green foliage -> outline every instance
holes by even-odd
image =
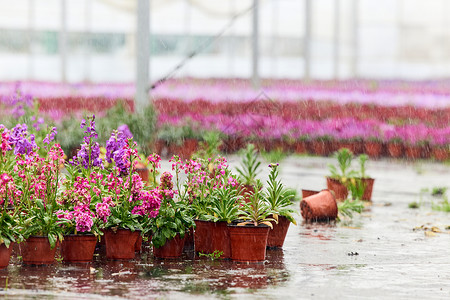
[[[329,163],[328,167],[331,173],[331,177],[335,179],[342,181],[340,182],[345,182],[349,178],[357,176],[357,172],[351,169],[351,163],[353,158],[353,154],[348,148],[342,148],[335,152],[334,155],[338,162],[338,167],[330,164]]]
[[[360,154],[362,155],[359,155],[360,175],[361,178],[365,178],[369,177],[366,173],[366,164],[369,158],[368,155],[364,154]]]
[[[268,162],[273,162],[280,163],[287,155],[288,154],[284,153],[282,149],[278,148],[277,149],[269,151],[264,151],[266,150],[261,151],[261,156]]]
[[[47,236],[50,242],[51,248],[55,248],[57,240],[62,241],[63,239],[63,225],[68,221],[64,219],[59,219],[55,211],[55,205],[51,203],[44,204],[43,200],[37,199],[34,206],[22,214],[20,224],[20,231],[24,238],[26,239],[31,236]]]
[[[261,163],[257,157],[257,152],[253,144],[248,144],[245,150],[241,151],[242,161],[237,169],[236,169],[240,176],[240,180],[243,184],[248,185],[253,185],[256,183],[256,179],[257,175],[262,171],[259,170]]]
[[[204,141],[200,142],[199,149],[194,155],[194,157],[197,157],[205,159],[212,158],[212,159],[219,155],[220,152],[219,149],[222,144],[221,133],[218,131],[206,131],[203,136],[203,140]]]
[[[237,225],[244,225],[251,224],[255,226],[262,224],[264,224],[272,228],[272,221],[277,222],[277,220],[268,216],[276,213],[271,209],[263,199],[262,184],[258,179],[256,185],[254,191],[250,193],[249,198],[249,202],[245,203],[239,210],[239,219],[245,220]]]
[[[5,244],[8,249],[11,243],[11,242],[15,242],[19,237],[20,239],[20,234],[18,230],[17,215],[17,209],[10,211],[3,205],[0,217],[0,245]]]
[[[450,203],[449,203],[447,195],[444,195],[442,196],[443,200],[439,203],[432,203],[432,209],[437,211],[450,212]]]
[[[188,230],[195,225],[195,224],[187,206],[183,201],[176,202],[169,198],[165,197],[159,210],[158,216],[151,222],[150,227],[145,229],[152,231],[152,242],[154,246],[158,248],[163,246],[167,240],[174,238],[178,233],[182,238]]]
[[[358,200],[356,200],[346,199],[345,201],[338,203],[338,210],[340,215],[344,217],[351,218],[352,218],[354,213],[360,213],[364,210],[364,205],[362,201]]]
[[[447,190],[447,188],[445,187],[433,187],[431,191],[431,195],[435,197],[441,197],[445,195]]]
[[[274,218],[276,214],[277,215],[285,216],[292,223],[296,224],[296,222],[292,215],[292,214],[296,212],[295,210],[288,208],[292,203],[291,200],[291,195],[278,178],[279,174],[278,168],[278,164],[272,164],[268,166],[271,168],[271,169],[267,183],[268,186],[266,191],[263,195],[263,200],[269,208],[271,210],[274,212]]]
[[[141,149],[146,155],[150,154],[151,143],[154,139],[155,135],[156,119],[156,113],[153,106],[149,105],[142,111],[133,113],[127,110],[124,102],[118,102],[115,106],[107,110],[104,116],[96,119],[96,125],[98,136],[98,142],[103,145],[110,136],[112,131],[116,129],[121,125],[126,124],[133,135],[133,139],[137,142]],[[69,156],[71,151],[79,147],[83,139],[83,131],[79,125],[79,117],[73,115],[64,118],[58,128],[58,132],[57,139],[65,153]],[[88,111],[83,114],[88,114]]]
[[[408,204],[408,206],[411,210],[412,209],[417,209],[419,208],[421,204],[419,202],[415,201],[411,202]]]
[[[214,190],[211,196],[211,200],[210,205],[206,218],[215,222],[224,221],[230,223],[234,220],[238,218],[239,213],[238,204],[240,203],[242,196],[240,196],[236,188],[226,187],[222,187]]]
[[[200,256],[198,257],[207,257],[211,259],[211,260],[215,260],[220,259],[220,258],[223,254],[223,251],[216,250],[215,249],[213,253],[209,253],[205,254],[201,252],[197,254]]]
[[[350,192],[351,192],[352,198],[353,199],[363,200],[362,199],[366,188],[365,183],[360,179],[362,178],[351,178],[347,183],[346,185]]]

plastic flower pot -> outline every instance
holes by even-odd
[[[2,269],[6,268],[9,264],[10,259],[12,250],[13,248],[13,243],[10,244],[9,249],[4,243],[0,245],[0,269]]]
[[[327,182],[327,189],[333,192],[336,199],[337,200],[344,200],[347,198],[348,194],[348,190],[346,186],[342,183],[341,184],[340,180],[329,177],[326,178]]]
[[[185,244],[184,245],[183,252],[187,252],[186,253],[194,251],[195,247],[194,240],[194,229],[192,226],[186,234]]]
[[[23,264],[42,265],[53,264],[55,261],[56,245],[52,250],[47,236],[31,236],[23,243],[22,252]]]
[[[365,188],[364,193],[362,197],[362,200],[369,201],[371,201],[372,197],[373,186],[374,184],[375,179],[371,178],[361,178],[360,180]]]
[[[137,162],[136,167],[136,172],[138,173],[142,180],[143,181],[148,183],[149,181],[149,171],[147,167],[142,163],[141,162]]]
[[[141,253],[139,252],[141,252],[142,244],[143,239],[141,235],[138,235],[138,237],[135,244],[135,252]]]
[[[317,194],[307,197],[302,200],[300,204],[301,214],[303,218],[307,221],[326,221],[335,220],[338,214],[338,209],[335,197],[329,190],[323,190]]]
[[[260,262],[265,260],[266,254],[267,241],[270,227],[263,225],[257,226],[249,225],[245,226],[233,225],[228,225],[230,234],[231,244],[231,258],[233,261],[246,262]]]
[[[404,152],[404,148],[403,144],[395,142],[391,142],[387,144],[387,151],[390,157],[397,158],[398,158],[402,157]]]
[[[432,154],[431,154],[433,158],[439,161],[444,161],[448,159],[449,159],[450,155],[448,148],[435,146],[435,147],[432,148]]]
[[[418,159],[422,157],[423,149],[423,147],[415,145],[409,145],[405,147],[405,154],[406,158],[411,159]]]
[[[227,222],[215,222],[211,232],[211,253],[215,251],[223,252],[220,258],[227,259],[231,258],[231,249],[230,236]]]
[[[321,191],[307,190],[302,189],[302,198],[305,198],[318,193]]]
[[[317,155],[322,156],[327,156],[332,152],[331,148],[331,143],[330,141],[322,140],[313,140],[311,143],[311,152]]]
[[[309,146],[307,141],[301,140],[300,141],[296,141],[294,144],[294,149],[295,153],[303,154],[308,152],[308,148]]]
[[[178,258],[182,256],[185,241],[186,235],[185,235],[182,239],[178,233],[174,238],[165,241],[167,242],[162,246],[158,248],[154,246],[153,247],[153,251],[154,257],[159,258],[165,259],[168,258]]]
[[[64,240],[61,244],[61,253],[64,262],[87,263],[92,262],[96,244],[97,243],[97,239],[94,235],[90,234],[88,235],[68,235],[64,236]]]
[[[353,154],[358,155],[356,154],[361,154],[363,149],[363,145],[361,141],[340,141],[339,144],[338,150],[342,148],[346,148],[350,150]]]
[[[364,150],[365,154],[369,155],[369,157],[374,158],[378,158],[382,156],[383,152],[383,143],[382,143],[378,141],[366,141],[364,144]]]
[[[105,237],[106,257],[108,259],[125,259],[123,260],[133,259],[135,256],[135,245],[137,240],[140,233],[137,231],[132,231],[128,229],[118,229],[114,232],[111,228],[107,230],[105,230],[104,239]]]
[[[212,253],[211,241],[212,237],[212,231],[214,226],[214,222],[210,221],[198,220],[194,220],[196,227],[194,231],[194,244],[195,252],[198,253],[202,253],[207,254]]]
[[[278,216],[278,223],[274,222],[272,222],[272,224],[273,228],[269,230],[268,240],[267,243],[267,247],[272,248],[280,248],[283,246],[285,239],[287,233],[291,222],[285,217],[283,216]]]

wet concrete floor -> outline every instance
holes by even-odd
[[[431,203],[438,203],[442,200],[422,190],[437,187],[450,187],[450,165],[441,163],[381,160],[368,162],[367,173],[376,179],[373,194],[373,203],[367,206],[364,212],[352,219],[330,224],[304,224],[300,215],[296,217],[299,225],[290,227],[283,249],[267,251],[267,260],[260,264],[244,264],[227,261],[212,261],[206,258],[194,259],[187,255],[182,259],[168,261],[154,260],[150,249],[146,248],[132,261],[106,261],[102,252],[98,252],[93,263],[87,265],[58,263],[52,266],[35,267],[22,265],[17,257],[13,257],[9,267],[0,271],[0,296],[9,299],[47,298],[56,299],[192,299],[360,299],[364,298],[383,299],[449,299],[450,292],[450,213],[432,210]],[[288,157],[280,163],[282,178],[285,184],[298,190],[305,189],[319,190],[325,187],[325,177],[328,173],[327,164],[335,162],[333,158],[304,157]],[[415,201],[421,206],[417,209],[408,208],[408,204]],[[237,165],[237,157],[230,157],[230,165]],[[170,165],[166,160],[163,164],[163,170],[170,170]],[[265,180],[269,170],[265,167],[261,179]],[[299,202],[293,206],[299,210]]]

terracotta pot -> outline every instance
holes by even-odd
[[[285,217],[283,216],[278,216],[278,224],[274,222],[272,222],[273,227],[274,228],[269,230],[268,240],[267,243],[267,247],[276,248],[280,248],[283,246],[285,238],[291,222]]]
[[[215,250],[224,252],[220,258],[227,259],[231,258],[231,249],[230,236],[228,228],[228,222],[215,222],[211,234],[211,252],[212,254]]]
[[[321,191],[306,190],[302,189],[302,198],[305,198],[318,193]]]
[[[366,141],[364,144],[364,151],[369,157],[374,158],[378,158],[382,156],[383,152],[383,143],[378,141]]]
[[[360,141],[340,141],[339,143],[339,147],[335,150],[338,150],[342,148],[346,148],[348,149],[355,155],[361,154],[363,151],[363,143]]]
[[[342,183],[339,180],[328,177],[326,178],[327,182],[327,188],[334,193],[335,198],[338,200],[343,200],[347,199],[348,195],[348,190],[346,186]]]
[[[157,249],[154,245],[153,248],[153,253],[156,258],[178,258],[182,256],[185,241],[186,235],[185,235],[182,239],[178,233],[175,237],[169,240],[166,240],[166,243],[162,246],[158,248]]]
[[[308,152],[308,150],[309,146],[307,141],[304,140],[300,140],[294,143],[294,149],[295,153],[303,154]]]
[[[88,235],[70,235],[64,236],[64,240],[61,244],[61,253],[64,262],[72,262],[83,263],[92,262],[95,249],[97,239],[94,235],[90,234]]]
[[[233,261],[251,262],[265,261],[266,253],[267,241],[270,227],[266,226],[251,226],[253,225],[248,226],[228,225],[230,234],[231,244],[231,257]]]
[[[338,214],[338,210],[336,200],[333,194],[328,190],[323,190],[317,194],[305,198],[300,202],[300,206],[302,217],[307,221],[322,221],[335,220]]]
[[[22,252],[23,263],[28,264],[38,265],[53,264],[55,261],[56,245],[52,250],[47,236],[31,236],[23,243]]]
[[[135,245],[137,240],[140,233],[139,231],[132,231],[128,229],[119,229],[115,232],[110,229],[105,230],[104,239],[105,237],[106,255],[106,259],[131,259],[135,258]]]
[[[190,139],[185,139],[182,146],[179,149],[179,154],[181,159],[190,159],[192,155],[193,154],[194,154],[198,147],[198,141],[197,139],[189,138]]]
[[[229,136],[231,137],[226,138],[223,142],[219,149],[223,152],[228,153],[232,153],[236,152],[241,149],[244,148],[245,143],[242,137],[235,136],[235,137]]]
[[[440,161],[444,161],[448,159],[449,159],[450,155],[448,147],[446,148],[445,146],[441,147],[436,147],[436,146],[432,148],[432,157],[437,160]]]
[[[142,244],[143,239],[141,235],[139,234],[136,241],[134,250],[139,253],[141,252]]]
[[[313,140],[311,143],[311,152],[317,155],[324,156],[328,156],[332,151],[331,142],[329,141],[317,140]]]
[[[398,158],[402,157],[404,152],[404,148],[403,144],[399,143],[391,142],[387,144],[387,151],[390,157],[397,158]]]
[[[149,171],[147,167],[142,163],[141,162],[137,162],[136,167],[136,171],[144,182],[148,183],[149,181]]]
[[[202,253],[207,254],[212,253],[211,243],[212,235],[212,231],[214,226],[214,222],[211,221],[195,220],[196,227],[194,231],[194,242],[195,252],[198,253]]]
[[[411,159],[418,159],[423,157],[424,148],[422,146],[412,145],[407,145],[409,146],[405,146],[405,154],[406,158]]]
[[[363,184],[365,188],[364,193],[362,197],[362,200],[369,201],[371,201],[372,197],[373,186],[374,184],[375,179],[371,178],[361,178],[362,184]]]
[[[186,234],[185,242],[183,250],[183,252],[190,252],[194,251],[195,247],[194,238],[194,229],[192,226]]]
[[[9,249],[3,242],[0,246],[0,269],[2,269],[6,268],[9,264],[10,259],[12,250],[13,248],[13,243],[10,244]]]

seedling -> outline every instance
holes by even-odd
[[[198,253],[199,257],[207,257],[214,261],[214,260],[221,259],[219,258],[223,255],[223,251],[216,250],[212,253],[206,253],[208,254],[202,253],[203,252]]]

